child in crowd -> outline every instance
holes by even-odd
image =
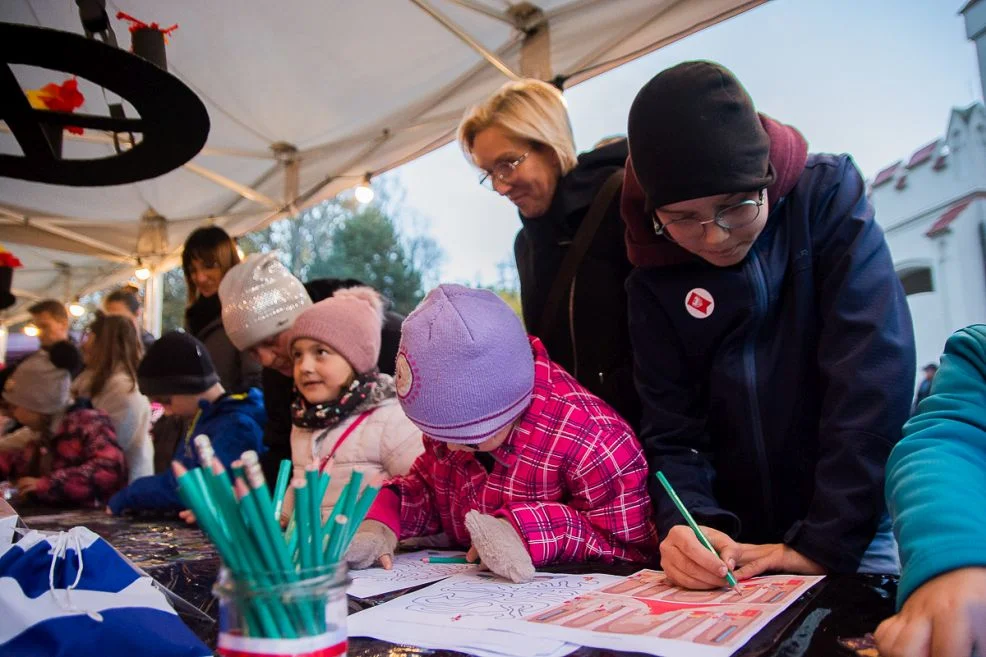
[[[900,549],[902,572],[898,590],[898,613],[880,625],[875,634],[880,654],[886,657],[986,654],[986,457],[986,325],[974,325],[956,332],[948,341],[928,397],[921,402],[917,414],[905,424],[902,439],[892,451],[887,467],[886,495]]]
[[[0,452],[0,478],[13,482],[19,493],[45,503],[85,507],[105,501],[127,483],[127,468],[123,451],[117,442],[111,420],[105,412],[93,409],[85,402],[73,404],[69,392],[70,372],[53,364],[47,353],[43,350],[24,361],[6,381],[3,396],[13,418],[34,432],[36,439],[27,441],[20,450]]]
[[[72,382],[72,393],[77,398],[89,398],[95,408],[105,411],[110,416],[119,443],[125,454],[129,473],[129,482],[153,474],[154,450],[150,435],[150,405],[147,399],[138,389],[137,370],[143,350],[134,324],[125,317],[99,314],[90,326],[81,346],[86,369]]]
[[[209,437],[216,455],[226,468],[246,450],[262,451],[262,429],[265,418],[261,393],[256,388],[240,394],[228,394],[221,384],[208,352],[202,343],[184,331],[176,330],[166,334],[156,341],[138,366],[137,374],[140,390],[153,400],[163,405],[167,415],[179,416],[190,421],[190,427],[175,451],[174,458],[190,469],[201,465],[192,440],[202,433]],[[117,515],[128,509],[177,511],[185,508],[177,493],[177,483],[170,469],[161,473],[136,480],[109,501],[107,512]]]
[[[327,518],[355,468],[365,474],[364,486],[379,474],[391,477],[407,474],[413,462],[423,451],[421,432],[406,417],[397,400],[393,378],[377,370],[384,302],[376,291],[366,286],[339,290],[332,296],[311,306],[298,317],[291,332],[291,353],[294,367],[295,397],[292,406],[291,448],[295,477],[302,476],[307,465],[315,463],[321,471],[331,464],[331,483],[322,501],[323,520]],[[293,496],[289,493],[283,509],[285,523],[293,506]]]
[[[72,338],[70,332],[71,321],[65,305],[56,299],[45,299],[34,304],[28,308],[33,323],[39,331],[38,336],[41,348],[29,358],[47,353],[56,367],[68,370],[73,379],[83,370],[82,355]]]
[[[407,417],[425,433],[425,451],[406,476],[388,482],[355,537],[346,558],[352,567],[364,568],[379,560],[386,568],[399,539],[445,532],[453,543],[470,547],[470,559],[480,558],[491,571],[518,583],[532,579],[535,567],[556,563],[622,560],[647,563],[656,555],[657,537],[646,487],[647,464],[630,426],[611,409],[550,359],[539,339],[526,335],[517,316],[492,292],[444,284],[431,292],[405,321],[397,363],[397,393]]]

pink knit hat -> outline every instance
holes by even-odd
[[[291,331],[291,343],[302,338],[309,338],[327,345],[344,357],[358,374],[364,374],[376,368],[381,346],[381,333],[383,318],[383,302],[378,292],[366,286],[337,290],[334,295],[311,306],[298,316]]]

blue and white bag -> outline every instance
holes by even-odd
[[[0,554],[0,655],[7,657],[59,657],[73,655],[98,655],[104,657],[204,657],[213,654],[184,624],[149,577],[140,574],[102,538],[84,527],[76,527],[54,535],[31,531]]]

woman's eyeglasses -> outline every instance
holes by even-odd
[[[505,183],[509,183],[513,177],[518,166],[529,156],[530,152],[526,152],[514,161],[497,162],[490,171],[485,172],[479,180],[480,184],[488,189],[493,190],[495,182]]]

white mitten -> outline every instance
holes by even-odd
[[[398,540],[393,531],[383,523],[373,520],[365,520],[354,536],[344,558],[351,569],[363,569],[372,566],[383,556],[393,556]]]
[[[474,510],[467,513],[465,519],[466,527],[470,534],[472,545],[477,551],[482,562],[493,573],[517,583],[529,582],[534,578],[535,570],[530,555],[523,541],[509,521],[480,513]]]

